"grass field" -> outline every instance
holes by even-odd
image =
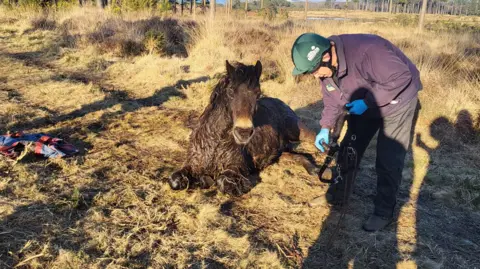
[[[300,268],[480,268],[480,36],[476,17],[427,18],[427,23],[461,24],[467,19],[469,27],[436,27],[420,34],[405,20],[303,22],[294,17],[288,21],[265,22],[256,17],[232,20],[221,15],[211,24],[198,15],[195,23],[189,18],[160,19],[146,12],[115,14],[86,8],[48,14],[0,10],[0,131],[44,132],[68,140],[81,150],[80,155],[67,159],[45,160],[34,157],[32,152],[16,162],[0,158],[0,268]],[[375,154],[373,141],[363,161],[350,207],[331,248],[326,247],[329,237],[336,228],[339,211],[327,206],[309,207],[307,202],[325,193],[327,187],[294,163],[280,162],[261,172],[262,182],[246,195],[235,199],[219,193],[214,189],[172,192],[164,179],[183,163],[191,125],[207,103],[210,92],[225,70],[225,60],[252,64],[261,59],[264,68],[261,87],[266,95],[279,98],[291,106],[308,125],[317,130],[323,104],[318,82],[310,78],[295,80],[291,75],[290,46],[298,35],[310,30],[325,35],[347,33],[373,33],[387,38],[404,50],[420,69],[424,89],[420,94],[421,107],[412,148],[407,157],[398,205],[398,220],[383,232],[365,233],[360,226],[370,213],[375,192]],[[367,17],[369,13],[359,13],[358,18]]]

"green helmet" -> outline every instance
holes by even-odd
[[[314,72],[318,66],[321,62],[323,54],[329,49],[331,45],[329,40],[317,34],[311,33],[304,33],[297,38],[294,43],[292,47],[291,54],[292,60],[295,66],[292,73],[293,75],[297,75]]]

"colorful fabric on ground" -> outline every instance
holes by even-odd
[[[13,134],[5,135],[0,136],[0,153],[15,160],[27,146],[31,145],[34,149],[35,154],[49,158],[64,157],[70,156],[78,153],[78,150],[72,145],[59,138],[53,138],[43,133],[31,134],[25,134],[22,132],[18,132]]]

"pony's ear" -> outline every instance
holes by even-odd
[[[255,67],[256,74],[258,79],[260,79],[260,78],[262,71],[262,65],[260,61],[257,61]]]
[[[235,68],[227,61],[229,60],[226,60],[226,66],[227,74],[229,77],[233,76],[234,72],[235,72]]]

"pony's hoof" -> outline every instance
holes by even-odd
[[[190,183],[190,184],[189,188],[193,189],[197,188],[204,189],[209,189],[213,184],[214,186],[214,181],[212,177],[211,176],[203,175],[199,177],[198,180],[192,180]]]
[[[240,196],[246,193],[250,188],[251,190],[251,184],[244,179],[240,178],[233,178],[225,175],[221,175],[217,180],[217,186],[219,190],[223,193],[233,196]]]
[[[201,189],[207,189],[214,185],[214,181],[212,177],[208,176],[203,176],[201,177],[200,177],[199,181],[200,185],[199,183]]]
[[[171,189],[176,190],[182,190],[187,188],[189,183],[189,182],[188,178],[179,171],[174,173],[170,176],[170,177],[168,181],[169,185],[170,185]]]
[[[233,182],[232,180],[225,177],[223,177],[217,180],[218,189],[223,193],[226,194],[233,196],[241,196],[243,193],[240,187],[237,183]]]

